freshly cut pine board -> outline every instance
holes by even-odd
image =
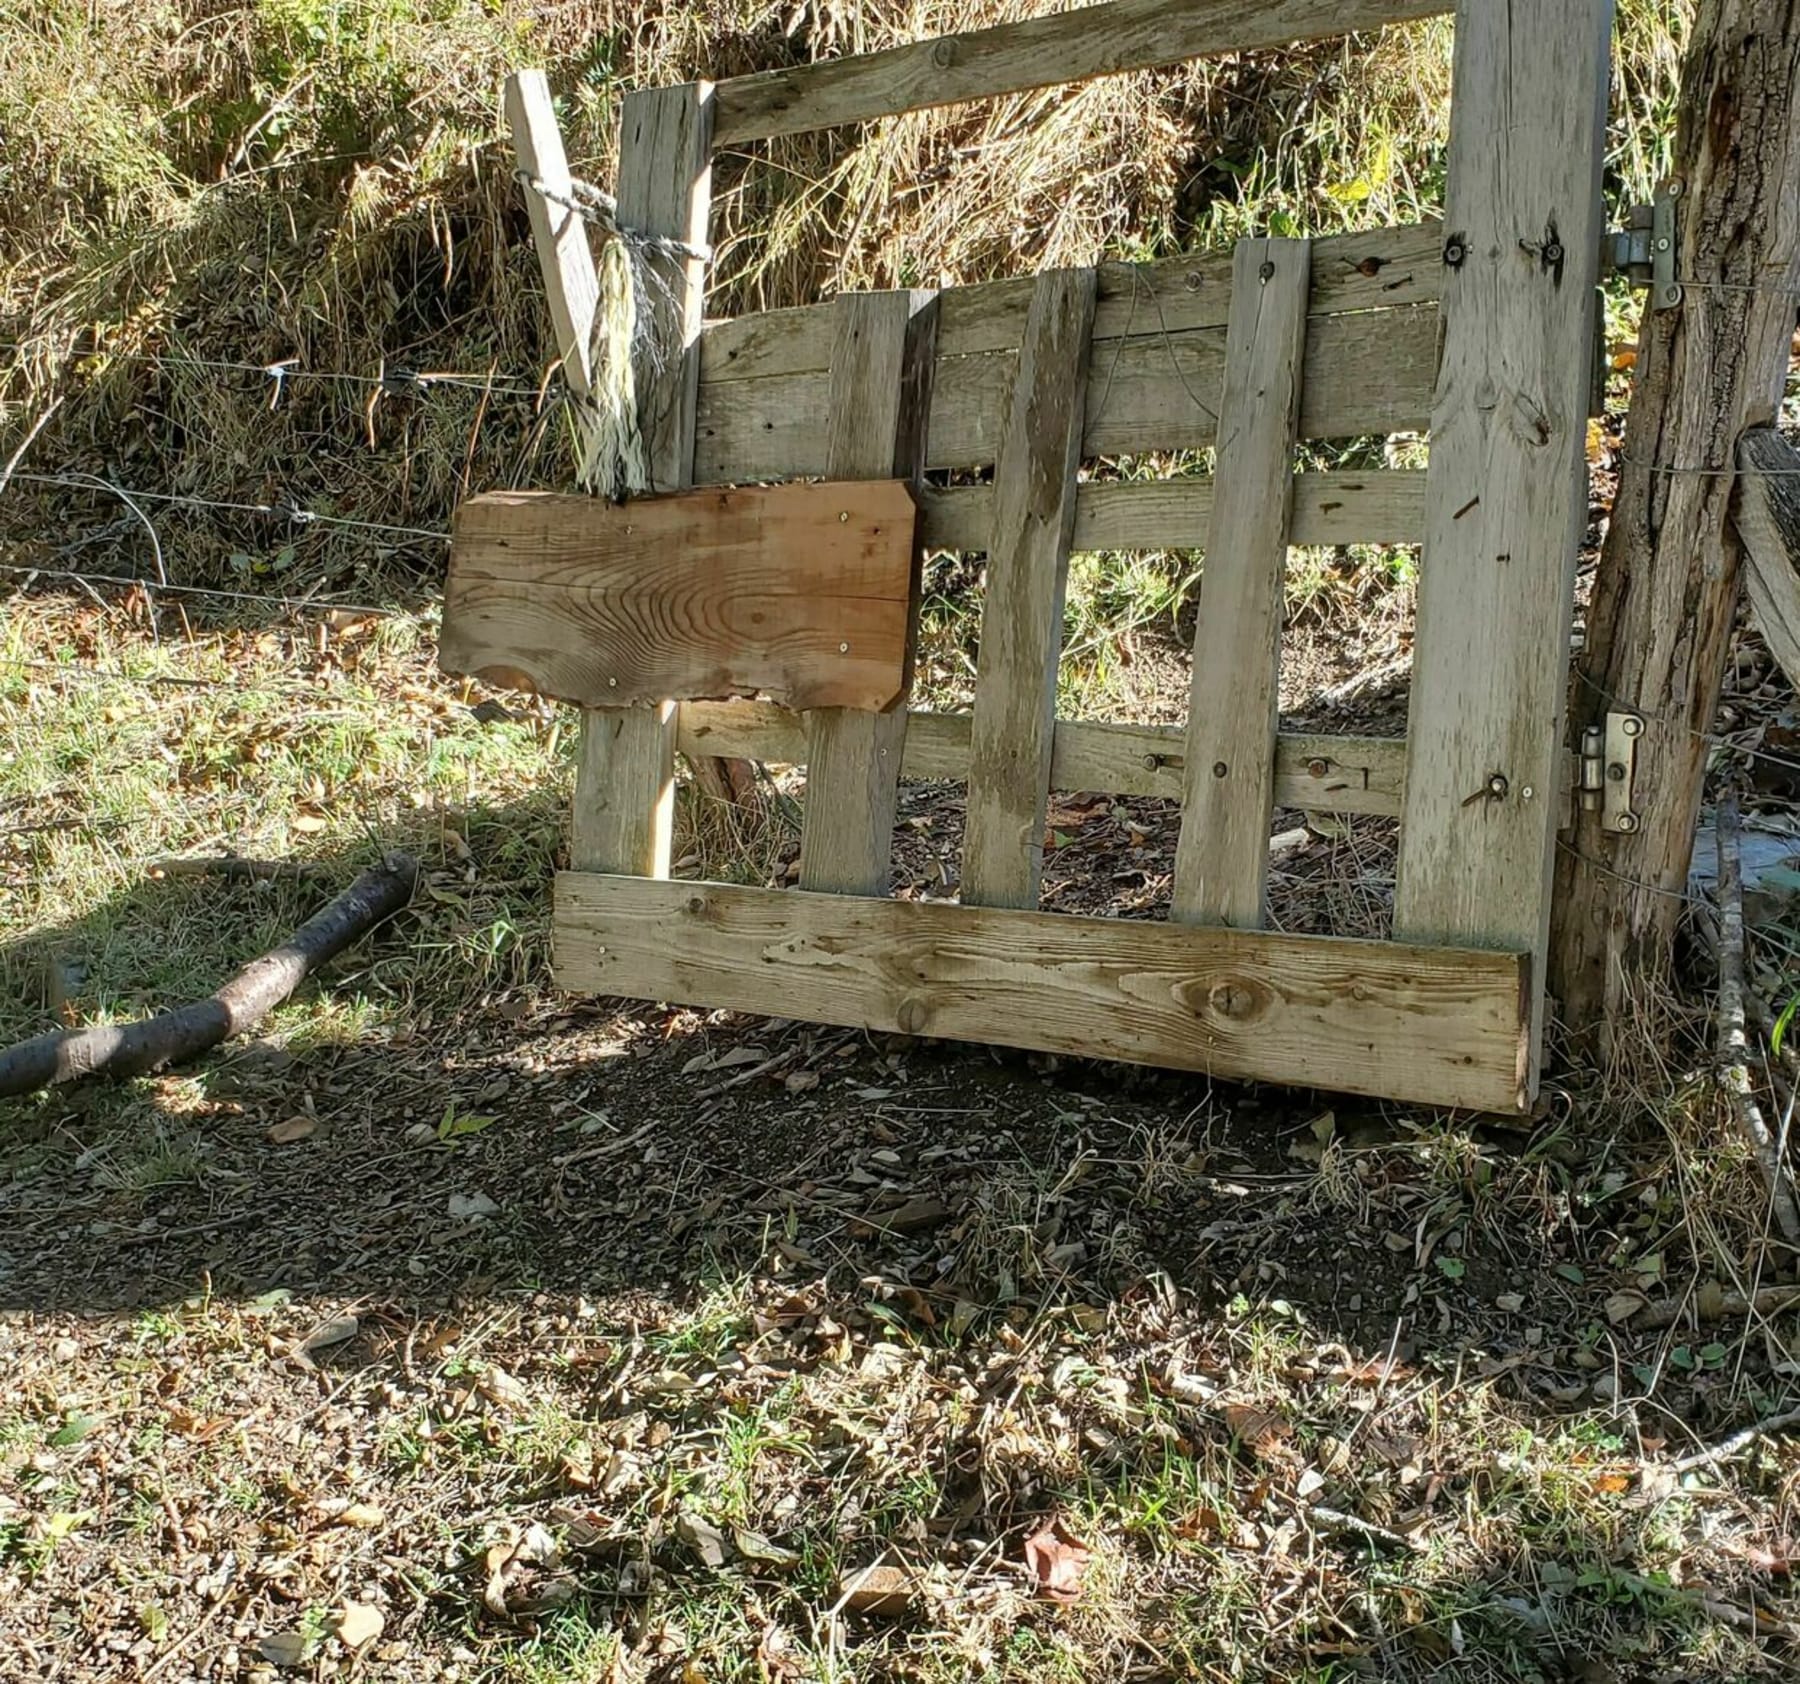
[[[905,693],[915,557],[917,506],[905,481],[883,480],[686,492],[613,504],[591,497],[501,491],[469,499],[456,513],[439,660],[446,669],[588,705],[765,694],[798,708],[843,707],[880,711]]]
[[[1522,955],[1170,924],[581,873],[557,877],[554,928],[557,980],[569,989],[1192,1070],[1221,1078],[1274,1081],[1487,1111],[1518,1111],[1525,1103],[1529,961]]]

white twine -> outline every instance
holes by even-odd
[[[637,400],[636,362],[660,367],[662,350],[643,329],[643,299],[653,288],[666,292],[669,284],[648,258],[708,262],[709,248],[624,227],[617,221],[617,199],[590,184],[572,179],[567,194],[553,189],[528,171],[518,170],[515,177],[528,190],[602,230],[604,236],[597,263],[598,299],[589,344],[590,393],[571,405],[578,479],[584,490],[616,499],[651,487]]]

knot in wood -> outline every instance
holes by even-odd
[[[930,1016],[929,1005],[917,995],[909,995],[901,1001],[895,1019],[903,1033],[918,1034],[923,1032]]]
[[[1242,978],[1228,978],[1212,985],[1207,994],[1206,1004],[1209,1011],[1214,1017],[1238,1023],[1246,1023],[1261,1015],[1264,1007],[1264,992],[1251,982]]]

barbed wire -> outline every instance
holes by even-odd
[[[32,579],[40,577],[60,579],[91,586],[129,588],[287,608],[297,612],[343,612],[423,623],[432,617],[430,611],[417,611],[311,595],[298,597],[278,592],[261,592],[169,582],[135,576],[85,572],[81,570],[40,565],[0,562],[0,573]]]
[[[51,353],[69,359],[111,359],[173,367],[256,374],[276,382],[278,388],[286,380],[344,384],[379,389],[390,394],[430,391],[439,388],[472,391],[489,395],[527,397],[541,400],[549,386],[549,375],[539,384],[526,384],[522,375],[505,376],[509,384],[496,384],[495,377],[469,370],[420,370],[398,365],[375,376],[336,370],[316,370],[297,366],[295,358],[263,363],[152,352],[103,349],[77,350],[72,348]],[[29,354],[51,348],[26,342],[0,342],[0,352]]]
[[[575,216],[596,226],[634,249],[659,255],[709,263],[713,255],[710,247],[667,236],[652,235],[622,225],[618,220],[618,202],[614,196],[587,182],[571,177],[568,193],[555,189],[527,169],[515,169],[514,179],[527,190]]]
[[[64,470],[53,472],[15,472],[12,483],[35,483],[85,489],[103,488],[126,500],[130,499],[276,518],[297,526],[319,526],[442,542],[450,540],[448,530],[413,527],[317,513],[294,504],[246,503],[122,487],[97,475]]]

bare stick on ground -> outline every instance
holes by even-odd
[[[1776,1144],[1753,1093],[1748,1071],[1749,1050],[1745,1026],[1744,938],[1737,798],[1729,793],[1719,801],[1716,820],[1718,862],[1719,932],[1718,961],[1719,977],[1718,1050],[1721,1083],[1734,1105],[1741,1129],[1752,1147],[1769,1189],[1772,1212],[1777,1226],[1787,1241],[1800,1241],[1800,1215],[1796,1211],[1792,1188]]]
[[[418,876],[418,864],[410,855],[395,852],[364,873],[281,946],[251,962],[212,995],[168,1013],[128,1024],[50,1033],[0,1051],[0,1096],[19,1096],[43,1087],[96,1076],[118,1079],[138,1075],[193,1056],[251,1028],[293,992],[309,973],[354,943],[410,901]]]

